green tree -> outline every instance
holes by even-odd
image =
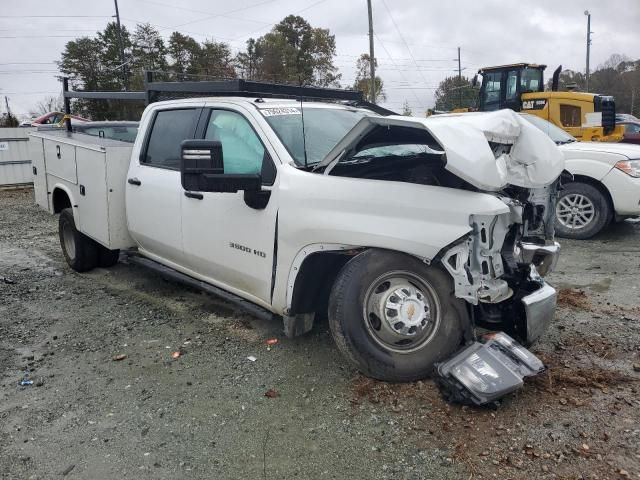
[[[111,22],[105,27],[105,31],[97,33],[97,40],[99,43],[101,65],[104,71],[101,77],[101,88],[108,90],[123,90],[128,88],[128,79],[130,67],[128,63],[131,59],[131,50],[132,46],[131,39],[129,32],[125,26],[121,26],[121,32],[124,55],[124,63],[121,57],[117,23]]]
[[[370,58],[369,54],[363,53],[358,59],[356,63],[356,75],[353,87],[354,89],[362,92],[366,100],[371,100],[370,90],[371,92],[370,69]],[[384,84],[381,78],[376,75],[375,80],[375,103],[386,100],[386,94],[384,90]],[[374,59],[374,65],[377,69],[377,59]]]
[[[403,108],[402,113],[403,116],[412,116],[413,114],[412,110],[407,100],[405,100],[403,104]]]
[[[459,78],[457,75],[448,77],[441,81],[435,93],[435,109],[447,111],[458,108],[466,108],[477,106],[478,90],[474,89],[469,78],[463,76]]]
[[[170,37],[168,44],[167,52],[171,60],[170,67],[172,71],[182,74],[193,74],[197,73],[197,60],[201,53],[201,48],[199,43],[194,39],[188,35],[184,35],[178,32],[173,32]]]
[[[237,78],[233,62],[233,58],[229,47],[226,43],[213,41],[209,40],[205,40],[200,47],[196,61],[196,70],[198,74],[219,78]]]
[[[136,90],[141,90],[144,86],[144,71],[158,71],[162,72],[167,71],[168,66],[166,56],[167,51],[163,40],[158,31],[148,23],[146,24],[138,24],[132,38],[131,64],[132,70],[131,87]],[[162,76],[156,75],[157,80]]]
[[[238,53],[236,57],[236,63],[242,78],[249,80],[254,78],[256,67],[255,63],[256,61],[255,51],[256,47],[256,39],[250,38],[246,43],[246,51]]]
[[[335,38],[327,29],[313,28],[303,17],[290,15],[273,27],[272,31],[254,41],[250,40],[247,44],[247,51],[240,54],[237,58],[243,72],[247,72],[247,66],[251,63],[251,76],[256,79],[302,85],[329,86],[337,86],[340,76],[332,61],[336,51]]]

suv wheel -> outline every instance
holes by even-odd
[[[556,207],[556,223],[555,228],[558,235],[565,238],[582,239],[588,239],[600,232],[604,227],[610,223],[613,212],[608,200],[597,188],[589,184],[577,182],[573,182],[564,186],[560,192]]]
[[[335,341],[339,349],[355,367],[368,376],[385,381],[412,381],[430,376],[434,363],[443,360],[461,346],[464,331],[469,325],[468,314],[463,301],[454,296],[452,280],[448,274],[438,268],[427,265],[408,255],[380,250],[368,250],[349,261],[341,271],[332,289],[329,304],[329,323]]]

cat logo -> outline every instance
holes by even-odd
[[[525,110],[538,110],[543,109],[546,105],[546,101],[545,99],[542,99],[538,100],[526,100],[522,102],[522,109]]]

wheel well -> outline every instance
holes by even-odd
[[[59,188],[58,188],[53,191],[52,200],[54,213],[60,213],[63,209],[72,207],[72,205],[69,197],[65,191]]]
[[[304,261],[296,278],[292,296],[291,307],[289,315],[316,312],[316,318],[326,316],[330,292],[339,272],[348,261],[353,258],[354,252],[337,251],[333,252],[324,251],[311,254]]]
[[[574,175],[573,183],[585,183],[590,185],[599,190],[605,197],[611,209],[611,213],[615,215],[613,200],[611,195],[606,186],[599,181],[591,177],[580,175]]]

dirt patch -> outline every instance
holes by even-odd
[[[573,308],[590,311],[592,308],[592,304],[585,291],[571,288],[563,288],[558,291],[558,305],[564,307]]]

